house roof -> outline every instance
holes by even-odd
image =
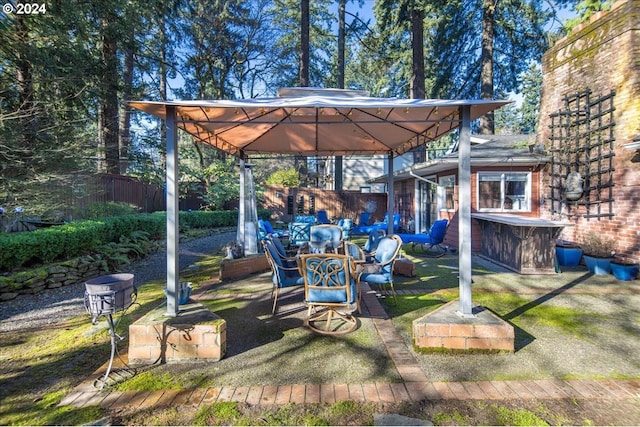
[[[476,135],[471,138],[471,147],[470,154],[471,166],[499,166],[503,165],[522,166],[531,166],[548,163],[549,159],[543,148],[532,151],[529,147],[535,143],[535,135]],[[413,174],[420,176],[426,176],[453,169],[458,168],[458,153],[456,148],[454,151],[441,157],[421,163],[415,164],[411,167],[394,172],[394,178],[398,180],[411,178]],[[386,182],[386,175],[375,178],[369,182]]]

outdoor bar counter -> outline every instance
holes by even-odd
[[[482,230],[481,245],[481,256],[509,269],[522,274],[556,274],[555,263],[555,241],[564,227],[573,224],[537,218],[533,218],[508,214],[485,214],[473,213],[471,217],[479,222]]]

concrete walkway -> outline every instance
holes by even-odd
[[[347,400],[378,403],[431,400],[513,400],[577,399],[620,400],[640,398],[640,380],[553,380],[434,382],[429,380],[399,334],[371,289],[363,283],[363,303],[403,382],[392,383],[342,384],[299,384],[267,386],[217,387],[176,390],[111,392],[95,390],[92,378],[81,384],[60,402],[60,406],[70,405],[76,407],[95,405],[116,409],[123,408],[173,407],[184,405],[198,406],[227,401],[244,402],[254,405],[282,405],[290,403],[331,403]],[[106,370],[104,366],[91,377],[97,378]]]

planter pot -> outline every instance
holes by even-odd
[[[625,264],[613,262],[611,264],[611,270],[615,278],[619,280],[628,281],[636,279],[640,268],[638,264]]]
[[[585,255],[583,257],[588,270],[590,272],[597,275],[607,275],[611,273],[611,258],[601,258]]]
[[[187,303],[189,302],[192,289],[192,283],[190,282],[180,282],[179,284],[179,288],[178,305],[182,305]],[[167,293],[167,289],[165,285],[165,296]]]
[[[583,251],[581,248],[575,247],[556,246],[556,255],[559,265],[564,266],[578,266],[583,255]]]

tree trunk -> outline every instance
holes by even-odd
[[[493,87],[493,45],[495,18],[496,0],[485,0],[483,4],[483,20],[481,62],[481,99],[493,99],[494,94]],[[493,113],[488,113],[480,118],[480,134],[491,135],[495,133]]]
[[[411,90],[411,99],[425,99],[425,78],[424,55],[424,38],[423,11],[421,7],[417,7],[413,1],[411,13],[411,33],[412,55],[412,67]]]
[[[123,104],[120,105],[119,126],[119,157],[120,161],[119,166],[120,170],[120,174],[126,174],[128,163],[130,144],[130,113],[128,107]],[[132,29],[130,36],[129,43],[126,48],[124,60],[122,100],[127,100],[131,99],[132,93],[133,78],[134,58],[134,50],[133,46],[134,40],[134,33]]]
[[[411,99],[425,99],[425,77],[424,54],[424,13],[421,7],[415,5],[416,1],[411,2],[411,34],[412,56],[412,73],[410,85],[411,85]],[[412,150],[414,162],[424,162],[426,159],[426,144],[423,144]]]
[[[309,0],[301,0],[301,43],[300,47],[301,51],[300,56],[300,86],[305,87],[309,86],[310,41],[310,21]]]
[[[35,118],[34,103],[33,71],[29,56],[25,49],[29,49],[29,31],[25,24],[24,16],[15,14],[16,33],[17,39],[24,48],[16,50],[16,77],[19,96],[20,121],[21,123],[24,147],[29,150],[35,149],[37,131]]]
[[[102,43],[101,50],[102,67],[103,67],[100,98],[99,103],[99,129],[98,133],[99,141],[99,146],[103,149],[104,157],[104,162],[101,169],[108,173],[115,174],[119,174],[118,117],[119,119],[118,105],[117,44],[112,26],[115,24],[115,17],[108,13],[106,17],[101,18],[101,39]]]

